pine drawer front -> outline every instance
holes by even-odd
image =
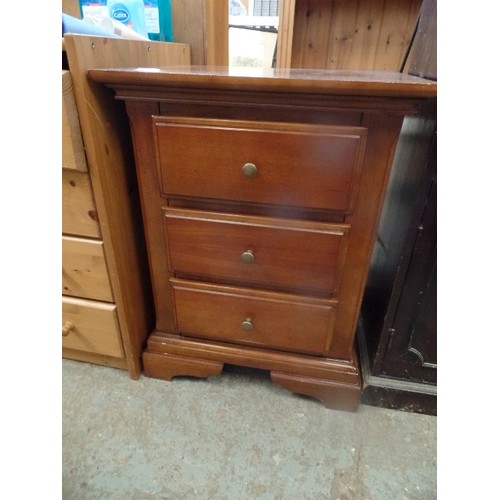
[[[221,341],[315,355],[322,355],[328,347],[333,326],[335,307],[335,301],[307,298],[299,296],[234,287],[222,286],[172,279],[178,334]]]
[[[89,237],[100,238],[101,236],[98,219],[91,186],[90,179],[88,173],[65,169],[62,169],[62,232],[66,234]]]
[[[332,294],[337,290],[347,243],[348,225],[241,215],[169,208],[164,208],[165,234],[169,251],[169,263],[171,272],[177,276],[193,276],[214,282],[220,279],[245,286],[263,286],[285,291],[309,291]]]
[[[62,297],[62,314],[63,330],[62,347],[82,351],[116,357],[123,357],[124,354],[121,341],[115,305],[91,300]]]
[[[93,240],[63,236],[62,241],[62,294],[104,301],[112,302],[113,298],[103,248],[103,242],[99,240]]]
[[[356,189],[364,152],[366,129],[359,127],[329,126],[304,124],[285,124],[265,122],[154,117],[155,137],[160,173],[161,187],[165,196],[192,197],[295,207],[344,212],[350,212],[354,205]]]

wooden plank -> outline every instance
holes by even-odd
[[[62,12],[77,18],[81,18],[80,12],[79,1],[77,0],[62,0]]]
[[[289,57],[289,68],[307,68],[304,65],[303,58],[307,52],[307,35],[306,37],[308,5],[304,0],[295,0],[295,10],[293,14],[293,28],[288,28],[291,32],[288,36],[287,40],[290,45],[287,49],[290,52]],[[285,29],[281,19],[278,31]]]
[[[189,45],[191,52],[191,64],[196,65],[205,65],[226,66],[228,62],[228,7],[227,0],[172,0],[172,19],[174,34],[174,41]]]
[[[194,65],[206,65],[206,60],[204,42],[204,11],[203,7],[205,0],[171,0],[172,12],[172,22],[175,42],[182,43],[189,45],[191,53],[191,63]]]
[[[71,72],[96,205],[99,214],[104,250],[117,311],[129,373],[134,379],[140,375],[142,368],[140,359],[144,342],[154,323],[153,311],[146,254],[140,212],[128,122],[122,103],[115,101],[113,93],[103,86],[89,82],[86,75],[88,68],[125,66],[138,67],[151,67],[190,64],[190,48],[184,44],[117,39],[79,35],[65,35],[65,42],[69,65]]]
[[[101,234],[96,206],[93,195],[89,174],[85,172],[81,172],[74,170],[62,169],[62,232],[66,234],[83,236],[93,238],[100,238]]]
[[[281,1],[279,5],[279,22],[277,46],[277,55],[276,68],[287,68],[291,67],[292,49],[293,43],[294,27],[296,0],[291,0],[287,1]]]
[[[205,5],[205,23],[204,27],[205,37],[205,44],[206,64],[210,66],[227,66],[229,59],[229,33],[228,4],[228,0],[206,0]]]
[[[87,166],[83,143],[79,121],[74,94],[71,73],[67,70],[62,70],[62,168],[72,169],[82,171],[87,171]]]

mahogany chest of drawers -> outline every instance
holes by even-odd
[[[436,98],[436,83],[399,74],[352,73],[292,70],[247,75],[230,69],[91,69],[90,77],[113,88],[117,98],[125,101],[131,127],[156,311],[156,327],[149,337],[143,355],[145,375],[168,380],[178,375],[204,377],[220,374],[225,363],[270,370],[272,380],[291,391],[320,399],[327,407],[354,410],[358,405],[361,383],[354,340],[359,311],[379,217],[394,152],[404,115],[417,112],[423,100]]]

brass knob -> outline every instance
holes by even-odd
[[[75,327],[71,322],[65,322],[65,323],[62,328],[62,336],[65,337],[69,335],[70,333]]]
[[[246,318],[241,324],[241,329],[245,331],[251,331],[253,328],[253,324],[251,319],[250,318]]]
[[[252,178],[256,176],[257,174],[257,168],[255,164],[251,163],[245,163],[242,168],[242,172],[244,176],[248,178]]]
[[[253,250],[247,250],[241,254],[241,259],[243,263],[247,264],[251,264],[255,261],[255,257],[252,251]]]

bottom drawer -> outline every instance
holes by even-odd
[[[182,335],[303,353],[308,354],[321,355],[328,349],[335,315],[335,301],[270,292],[265,292],[242,288],[216,285],[172,279],[178,332]]]
[[[63,328],[62,347],[115,357],[124,357],[116,311],[116,305],[62,296],[62,320]]]

